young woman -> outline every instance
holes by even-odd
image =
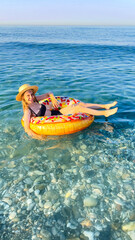
[[[30,129],[30,121],[31,117],[36,116],[43,116],[60,115],[64,115],[77,113],[81,112],[86,113],[88,113],[92,115],[99,116],[103,115],[107,117],[116,113],[118,108],[110,109],[112,107],[116,105],[117,103],[116,101],[110,104],[103,105],[101,104],[97,104],[85,103],[81,102],[76,104],[72,104],[66,107],[59,110],[51,110],[52,106],[55,108],[59,108],[59,104],[57,100],[54,96],[53,93],[47,93],[42,95],[36,96],[35,95],[36,91],[37,93],[38,87],[36,86],[31,86],[28,84],[24,84],[19,88],[19,92],[16,97],[17,102],[18,101],[22,101],[23,108],[24,114],[24,128],[28,135],[29,135],[36,138],[41,138],[43,137],[35,133]],[[50,97],[51,99],[52,105],[47,106],[47,107],[44,105],[39,103],[39,101],[44,99]],[[100,109],[104,109],[106,110],[99,111],[97,110]]]

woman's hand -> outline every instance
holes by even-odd
[[[49,93],[53,107],[56,108],[60,107],[59,106],[59,103],[55,97],[54,97],[53,93]]]
[[[39,140],[45,140],[47,136],[43,135],[35,134],[37,133],[33,132],[29,127],[29,129],[25,129],[25,132],[32,138]]]

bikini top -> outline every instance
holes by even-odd
[[[31,108],[29,106],[30,111],[37,117],[42,116],[44,116],[46,111],[46,106],[42,104],[41,105],[40,109],[38,113],[34,113],[36,112]]]

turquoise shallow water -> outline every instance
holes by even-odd
[[[122,225],[135,220],[134,205],[135,196],[134,192],[135,186],[135,165],[135,77],[135,27],[32,27],[1,27],[0,26],[0,107],[0,142],[0,239],[4,240],[11,239],[15,240],[66,239],[87,239],[94,240],[131,239],[133,233],[122,231]],[[102,117],[96,117],[94,123],[84,131],[71,135],[60,137],[48,138],[45,142],[32,139],[25,134],[20,122],[22,115],[21,104],[15,100],[18,89],[23,83],[35,84],[39,86],[39,94],[50,91],[57,95],[73,97],[85,102],[98,103],[107,103],[117,100],[119,109],[117,114],[106,119]],[[95,201],[95,206],[86,206],[87,197],[90,201]]]

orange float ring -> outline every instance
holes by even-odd
[[[34,117],[31,118],[30,126],[31,130],[40,135],[60,135],[71,134],[82,130],[86,128],[91,125],[94,120],[94,116],[89,114],[83,113],[77,113],[79,114],[60,115],[54,116]],[[71,102],[72,100],[72,104],[74,103],[78,103],[81,101],[72,98],[64,97],[56,97],[58,102],[59,102],[60,108],[62,108],[68,106]],[[39,102],[47,106],[48,105],[50,104],[51,100],[52,99],[48,98]],[[24,128],[24,123],[23,118],[22,118],[21,122]]]

